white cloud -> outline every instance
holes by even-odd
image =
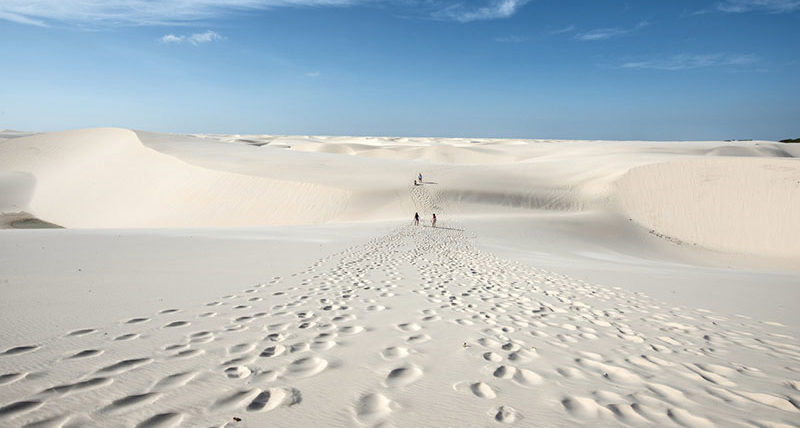
[[[660,59],[626,62],[621,65],[622,68],[631,69],[646,69],[666,71],[677,71],[703,68],[727,66],[734,67],[740,67],[755,64],[761,60],[756,56],[751,54],[741,54],[735,55],[716,53],[718,54],[682,54]]]
[[[308,77],[312,78],[316,78],[320,76],[322,74],[318,71],[310,71],[312,72],[307,72],[305,75]]]
[[[490,0],[485,2],[483,6],[475,7],[473,5],[466,7],[461,3],[456,3],[446,6],[433,14],[435,18],[447,20],[452,20],[465,23],[482,20],[488,20],[506,18],[513,16],[518,10],[531,0]]]
[[[209,30],[202,33],[195,33],[187,37],[187,40],[191,43],[197,45],[197,44],[206,43],[213,41],[222,39],[224,37],[213,31]]]
[[[777,13],[786,13],[800,10],[800,0],[725,0],[720,2],[716,6],[717,10],[730,13],[758,12]]]
[[[575,36],[576,39],[584,41],[593,41],[604,40],[623,36],[632,32],[644,28],[650,24],[646,22],[641,22],[634,27],[630,28],[615,27],[611,28],[604,28],[591,30],[586,32],[580,33]]]
[[[185,36],[177,36],[173,34],[167,34],[162,37],[161,40],[164,43],[178,43],[182,42],[185,38]]]
[[[278,7],[331,6],[345,6],[374,0],[0,0],[0,20],[7,20],[26,24],[43,25],[49,22],[75,23],[94,25],[166,25],[183,23],[218,17],[223,14],[261,10]]]
[[[178,44],[186,42],[197,45],[223,39],[224,37],[213,31],[209,30],[204,32],[187,35],[183,35],[167,34],[161,37],[161,43],[171,43]]]
[[[462,22],[507,18],[513,15],[530,0],[0,0],[0,19],[19,23],[44,26],[53,23],[79,24],[85,26],[124,25],[175,25],[213,19],[226,15],[264,10],[281,7],[339,7],[365,5],[394,4],[407,9],[413,9],[438,19]]]

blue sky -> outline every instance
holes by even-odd
[[[800,135],[800,0],[526,0],[105,0],[0,0],[0,128],[46,131],[101,126],[112,126],[168,132],[628,139],[704,139],[749,138],[780,139]]]

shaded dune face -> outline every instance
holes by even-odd
[[[704,158],[679,160],[639,167],[629,170],[616,184],[615,197],[623,214],[642,225],[653,233],[673,241],[731,252],[800,259],[800,246],[796,237],[800,235],[800,224],[794,220],[800,216],[800,165],[794,159],[776,158],[713,158]]]

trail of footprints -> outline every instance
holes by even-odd
[[[405,227],[386,236],[324,258],[288,277],[275,278],[196,308],[171,308],[104,326],[74,330],[40,344],[19,344],[0,350],[0,426],[56,427],[69,426],[236,426],[235,416],[241,419],[265,415],[272,426],[293,426],[291,414],[306,405],[333,412],[327,425],[384,426],[388,423],[415,421],[414,414],[437,415],[430,401],[454,402],[459,411],[438,424],[468,425],[517,424],[524,426],[610,425],[707,427],[714,426],[790,427],[800,422],[800,343],[781,326],[738,316],[723,316],[702,310],[668,307],[643,295],[600,286],[504,260],[476,249],[463,231]],[[336,376],[347,365],[362,365],[372,379],[351,383]],[[452,395],[426,398],[420,383],[448,382]],[[436,362],[442,347],[453,363]],[[332,384],[338,388],[338,396],[328,396]]]

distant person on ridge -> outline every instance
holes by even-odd
[[[419,173],[418,176],[418,180],[420,184],[423,184],[423,177],[421,173]]]
[[[437,219],[436,215],[437,214],[433,213],[432,218],[432,227],[436,228]]]
[[[414,220],[414,224],[415,226],[419,225],[419,214],[417,213],[415,213]]]

